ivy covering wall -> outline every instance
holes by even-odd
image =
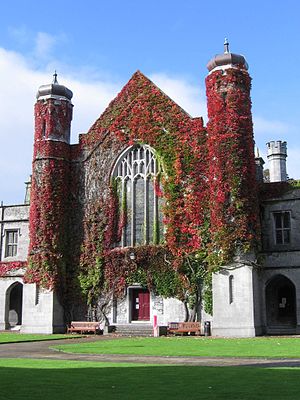
[[[250,94],[251,80],[247,72],[242,69],[232,68],[225,71],[219,70],[212,73],[206,79],[208,110],[209,121],[207,126],[208,134],[208,151],[210,162],[209,166],[210,231],[211,235],[209,247],[209,263],[217,267],[230,262],[237,251],[246,252],[256,247],[259,236],[257,185],[255,172],[253,131]]]
[[[206,130],[202,118],[192,118],[142,74],[137,72],[86,134],[80,136],[80,144],[71,148],[70,164],[65,162],[68,156],[56,157],[59,152],[64,152],[64,144],[58,145],[55,159],[42,149],[45,159],[40,181],[33,180],[33,190],[38,191],[31,206],[31,251],[27,279],[49,288],[64,287],[65,293],[70,293],[70,288],[89,305],[95,305],[104,292],[122,298],[126,285],[138,282],[161,296],[178,298],[184,302],[187,308],[196,310],[203,295],[207,312],[211,312],[211,273],[230,260],[237,249],[249,250],[253,248],[258,230],[256,198],[253,189],[255,182],[249,75],[238,70],[227,73],[225,78],[218,73],[211,74],[207,79],[207,87],[209,122]],[[163,206],[165,233],[164,244],[122,248],[116,246],[120,239],[120,232],[126,219],[117,191],[116,181],[111,177],[111,172],[118,157],[127,147],[145,143],[153,148],[163,171],[156,184],[156,194],[164,199]],[[129,256],[132,251],[135,255],[134,262]]]

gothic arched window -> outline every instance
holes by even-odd
[[[152,243],[157,244],[163,239],[162,218],[161,206],[162,204],[162,198],[158,196],[155,187],[159,189],[159,177],[161,170],[156,156],[153,150],[147,145],[135,145],[125,150],[118,159],[113,170],[112,177],[117,180],[118,184],[119,203],[121,208],[120,215],[125,214],[125,222],[122,231],[120,246],[132,246]]]

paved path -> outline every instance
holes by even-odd
[[[97,337],[89,337],[77,339],[68,339],[47,341],[35,342],[22,342],[16,343],[0,344],[0,358],[18,358],[64,360],[89,361],[100,362],[116,362],[159,364],[189,365],[200,366],[239,366],[274,367],[300,367],[300,359],[275,359],[253,358],[241,358],[199,357],[151,356],[127,355],[120,355],[82,354],[73,354],[55,350],[48,347],[63,344],[78,343],[102,340],[108,340],[112,337],[100,336]]]

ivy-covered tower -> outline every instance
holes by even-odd
[[[213,296],[214,304],[214,334],[234,334],[234,329],[245,327],[245,335],[255,335],[255,325],[253,288],[256,279],[253,274],[253,266],[255,262],[255,245],[258,231],[257,193],[251,101],[250,95],[251,79],[248,73],[248,65],[244,57],[230,52],[227,39],[225,39],[223,54],[217,55],[211,59],[207,66],[209,73],[206,80],[208,115],[209,120],[207,125],[208,141],[210,214],[211,218],[211,237],[210,260],[216,271],[221,271],[214,276],[214,292]],[[224,308],[224,295],[227,299],[228,309]],[[244,312],[243,305],[247,308],[247,313]]]
[[[30,233],[29,264],[26,275],[27,282],[35,283],[38,290],[49,294],[49,307],[50,312],[49,329],[53,321],[53,331],[60,330],[59,326],[63,324],[63,314],[61,305],[64,300],[65,283],[68,248],[68,205],[70,170],[70,131],[73,106],[71,102],[72,92],[64,86],[59,84],[55,72],[52,84],[41,86],[37,93],[37,101],[35,105],[35,129],[33,163],[30,216]]]

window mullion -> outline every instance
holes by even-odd
[[[122,213],[127,215],[127,210],[125,209],[124,211],[123,206],[125,202],[124,201],[124,196],[127,196],[126,188],[125,184],[125,180],[123,179],[122,178],[121,195],[121,211]],[[126,226],[123,226],[122,228],[121,241],[121,245],[123,248],[126,244],[126,237],[125,239],[126,231]],[[124,218],[124,214],[122,217]]]
[[[159,225],[158,218],[158,198],[155,192],[155,183],[154,181],[152,187],[154,192],[153,197],[153,219],[152,224],[153,222],[153,240],[154,244],[158,244],[159,242],[159,232],[158,223]],[[156,177],[153,179],[157,179]]]
[[[144,177],[144,188],[145,186],[144,193],[144,244],[148,244],[149,242],[149,224],[150,226],[149,219],[149,200],[148,202],[149,196],[149,186],[147,176],[146,178],[146,174]]]
[[[134,246],[135,244],[135,204],[136,203],[135,199],[136,195],[135,190],[135,182],[133,178],[131,180],[131,194],[132,192],[131,201],[131,241],[131,246]]]

